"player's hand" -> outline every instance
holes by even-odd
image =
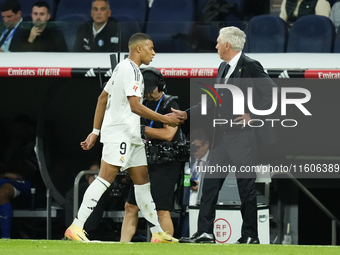
[[[34,26],[33,26],[31,30],[30,35],[28,39],[29,42],[32,43],[33,43],[33,42],[36,38],[36,37],[41,35],[42,31],[42,30]]]
[[[171,108],[171,111],[174,112],[170,115],[173,115],[178,116],[176,117],[182,121],[179,123],[184,124],[184,121],[187,120],[188,117],[186,112],[185,111],[177,110],[173,108]]]
[[[175,127],[181,124],[182,122],[182,120],[178,118],[178,116],[174,114],[170,114],[172,115],[166,115],[167,117],[165,122],[164,120],[164,124],[168,125],[172,127]]]
[[[90,150],[95,144],[98,137],[96,134],[92,133],[90,133],[86,139],[86,140],[80,143],[81,146],[83,150]]]
[[[244,113],[242,116],[238,117],[235,120],[234,118],[235,123],[237,121],[239,121],[237,125],[242,125],[242,129],[246,127],[247,125],[252,123],[251,118],[249,113]]]

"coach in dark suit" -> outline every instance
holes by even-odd
[[[241,233],[243,234],[237,243],[260,243],[258,238],[257,217],[257,206],[255,188],[256,173],[244,173],[240,172],[241,166],[257,166],[257,142],[258,138],[265,143],[273,143],[277,140],[272,128],[270,122],[264,121],[265,125],[260,128],[250,127],[247,123],[252,123],[250,119],[263,119],[265,116],[257,116],[250,112],[247,105],[247,91],[249,87],[253,88],[253,104],[255,109],[260,110],[266,110],[271,108],[273,88],[277,87],[265,72],[262,66],[259,62],[244,55],[242,51],[246,38],[245,33],[236,27],[227,27],[221,29],[217,42],[216,48],[220,57],[223,61],[219,67],[217,78],[218,84],[226,83],[234,85],[241,89],[245,98],[244,113],[242,116],[233,114],[233,101],[234,99],[229,89],[219,89],[218,91],[221,97],[223,107],[215,107],[215,118],[220,119],[226,119],[230,121],[246,123],[245,125],[216,125],[213,132],[216,132],[216,138],[211,154],[209,166],[234,166],[238,170],[236,174],[239,193],[241,201],[241,213],[243,221]],[[188,243],[215,243],[215,238],[213,233],[216,205],[219,192],[228,173],[215,173],[211,174],[207,173],[204,181],[198,221],[198,230],[191,238],[181,238],[179,242]],[[200,106],[195,106],[185,111],[173,111],[185,119],[190,113],[191,117],[200,115]],[[214,107],[212,100],[208,102],[208,107]]]

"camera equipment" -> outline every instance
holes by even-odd
[[[181,143],[175,142],[158,142],[154,140],[147,140],[149,141],[144,141],[146,150],[147,160],[148,164],[158,164],[171,161],[175,161],[184,162],[188,161],[190,153],[190,142]]]

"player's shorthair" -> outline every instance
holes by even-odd
[[[129,46],[134,44],[139,41],[149,40],[152,41],[151,37],[148,35],[144,33],[136,33],[132,35],[129,40],[128,45]]]

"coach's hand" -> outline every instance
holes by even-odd
[[[173,114],[167,114],[166,117],[167,115],[166,121],[165,119],[164,124],[166,124],[172,127],[175,127],[181,124],[182,122],[181,118],[180,120],[179,117],[177,115]]]
[[[95,133],[90,133],[86,139],[86,140],[80,143],[81,146],[83,150],[89,150],[95,145],[98,135],[94,134]]]
[[[248,125],[252,123],[252,121],[249,113],[244,113],[243,115],[234,119],[235,123],[236,121],[240,121],[236,124],[238,125],[242,125],[242,129],[246,127]]]

